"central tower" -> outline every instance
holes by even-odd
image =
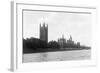
[[[41,22],[40,25],[40,40],[42,40],[48,42],[48,24],[47,24],[44,22],[41,26]]]

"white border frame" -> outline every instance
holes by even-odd
[[[82,60],[78,61],[80,60],[76,61],[68,61],[54,62],[50,62],[34,63],[35,62],[31,63],[24,63],[23,65],[22,60],[22,23],[23,25],[22,20],[22,11],[23,9],[40,10],[40,9],[43,10],[48,10],[61,11],[65,10],[64,11],[81,12],[92,13],[92,31],[93,29],[92,34],[93,32],[92,37],[92,42],[96,42],[95,39],[94,34],[95,36],[95,32],[96,16],[96,8],[94,7],[85,7],[73,6],[69,6],[53,5],[48,5],[38,4],[34,4],[31,2],[32,3],[18,2],[11,2],[11,10],[12,16],[11,18],[12,22],[11,20],[12,27],[12,31],[13,31],[11,36],[12,38],[12,40],[11,45],[12,43],[11,49],[12,47],[11,52],[12,56],[11,57],[11,70],[16,71],[16,70],[19,71],[23,71],[37,69],[45,69],[49,68],[47,69],[53,68],[51,69],[58,68],[74,67],[83,66],[96,65],[96,44],[92,43],[92,49],[91,60],[84,60],[84,61]]]

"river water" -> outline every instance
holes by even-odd
[[[75,50],[71,51],[62,51],[52,52],[38,53],[24,54],[23,55],[22,59],[23,58],[22,60],[24,63],[29,62],[38,62],[51,61],[61,61],[74,60],[81,60],[90,59],[91,57],[91,50]]]

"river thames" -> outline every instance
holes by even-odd
[[[22,56],[23,60],[22,58],[23,63],[32,62],[40,62],[53,61],[63,61],[76,60],[87,60],[91,58],[91,50],[89,49],[87,50],[78,50],[64,51],[50,52],[34,53],[28,54],[23,54],[23,58]]]

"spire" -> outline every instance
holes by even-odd
[[[72,36],[70,34],[70,40],[72,40]]]
[[[45,27],[49,28],[48,27],[48,24],[45,23]]]
[[[64,35],[62,35],[62,38],[64,38]]]

